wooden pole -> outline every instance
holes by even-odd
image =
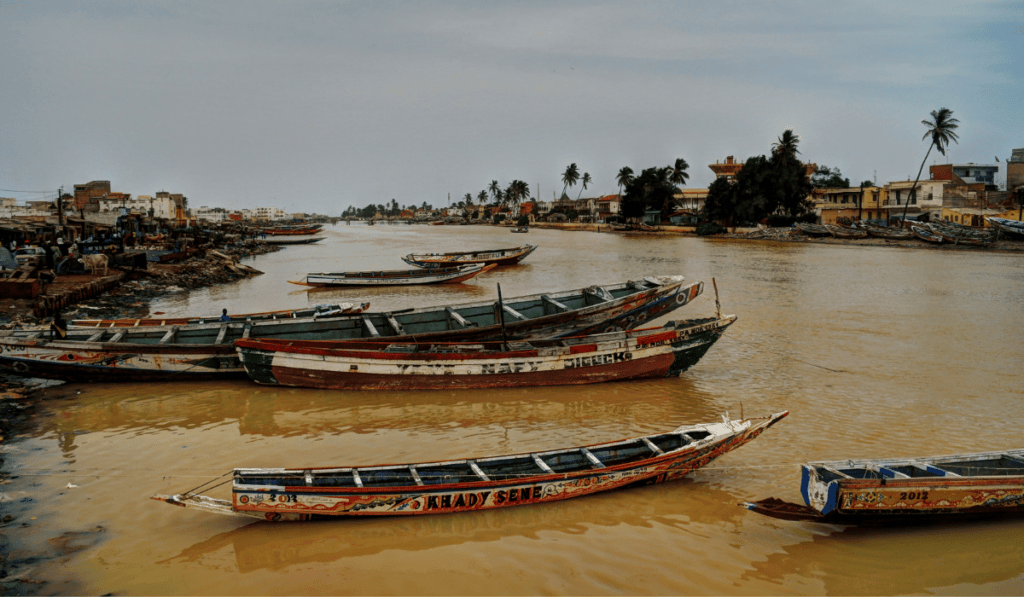
[[[500,284],[497,284],[499,314],[499,318],[502,334],[503,350],[507,351],[508,349],[507,339],[505,327],[504,313],[504,309],[501,291]]]

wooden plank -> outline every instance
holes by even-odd
[[[659,455],[664,454],[663,450],[662,450],[655,444],[645,437],[642,438],[642,440],[647,446],[654,454]]]
[[[355,484],[358,487],[362,487],[364,486],[360,476],[357,470],[356,469],[352,469],[352,473]]]
[[[484,481],[490,481],[489,477],[485,474],[475,462],[470,460],[467,463],[474,473],[480,478]]]
[[[393,317],[391,313],[385,314],[389,326],[393,329],[395,333],[401,335],[405,333],[400,323]]]
[[[114,343],[119,342],[126,336],[127,330],[123,329],[115,334],[107,341],[110,343]]]
[[[450,321],[454,321],[464,328],[472,327],[476,324],[470,322],[464,318],[451,307],[446,307],[446,311],[448,315]]]
[[[101,331],[94,334],[87,339],[86,342],[97,342],[105,333],[105,331]]]
[[[555,307],[558,311],[565,312],[572,310],[562,303],[552,298],[548,295],[542,295],[541,298],[544,303]]]
[[[607,290],[602,287],[594,286],[584,290],[584,293],[597,299],[601,302],[612,302],[614,299]]]
[[[364,314],[361,318],[364,325],[371,336],[371,337],[378,338],[382,336],[377,330],[370,320],[368,316]]]
[[[423,486],[424,484],[419,475],[414,465],[410,465],[409,468],[410,474],[415,481],[418,486]]]
[[[313,479],[311,470],[304,470],[306,485],[311,487],[312,485],[313,487]]]
[[[507,305],[503,305],[504,311],[509,314],[518,319],[524,321],[528,319],[528,318],[513,309]]]
[[[242,336],[244,338],[249,338],[251,333],[252,328],[252,324],[247,324],[244,328]]]
[[[218,335],[214,343],[217,344],[221,344],[224,340],[226,336],[228,329],[228,324],[224,322],[220,327]]]
[[[170,328],[159,342],[161,344],[173,343],[173,340],[178,330],[178,326],[174,326]]]
[[[548,465],[535,454],[530,454],[536,464],[541,469],[546,473],[551,474],[555,472]]]
[[[597,468],[605,468],[605,465],[593,454],[585,447],[580,449],[581,453]]]

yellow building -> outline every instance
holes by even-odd
[[[994,209],[973,208],[961,207],[943,207],[941,215],[942,220],[968,226],[973,226],[980,227],[991,226],[985,219],[985,217],[998,217],[1010,219],[1016,219],[1016,213],[1015,211],[1012,218],[1001,214],[1000,210]]]
[[[862,187],[823,189],[814,190],[813,200],[822,224],[835,224],[839,219],[844,217],[853,221],[862,220],[885,220],[888,216],[887,211],[882,208],[888,196],[885,188],[873,187]]]

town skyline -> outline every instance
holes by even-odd
[[[773,141],[788,128],[801,137],[801,160],[840,169],[852,182],[912,180],[927,147],[921,122],[933,110],[947,106],[960,121],[960,143],[927,163],[1003,163],[1022,140],[1013,125],[1024,56],[1017,31],[1024,13],[1008,2],[826,5],[783,3],[770,9],[720,3],[603,5],[515,2],[496,7],[457,3],[369,5],[294,3],[219,4],[98,2],[8,3],[1,7],[4,102],[0,102],[5,142],[0,153],[0,194],[28,201],[38,192],[93,180],[110,180],[119,191],[148,195],[163,189],[188,196],[192,205],[231,208],[276,204],[286,211],[333,214],[372,203],[446,206],[497,181],[523,180],[542,202],[562,194],[561,174],[570,162],[594,178],[584,195],[617,194],[616,173],[625,165],[637,172],[682,158],[690,163],[688,188],[706,188],[715,177],[706,164],[767,154]]]

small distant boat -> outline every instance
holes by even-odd
[[[461,252],[412,254],[402,257],[403,261],[413,266],[423,268],[450,267],[454,265],[461,265],[481,263],[485,264],[512,265],[519,262],[536,250],[537,246],[528,244],[521,247]]]
[[[357,272],[321,273],[308,273],[304,281],[288,281],[293,284],[314,287],[352,287],[375,286],[408,286],[412,285],[460,283],[498,266],[493,264],[474,264],[453,267],[407,270],[392,270]]]
[[[512,234],[513,233],[527,233],[529,232],[529,228],[525,226],[521,227],[516,227],[511,229]]]
[[[852,228],[828,224],[823,226],[836,238],[855,239],[866,238],[869,233],[865,230]]]
[[[327,237],[312,237],[310,238],[295,239],[291,238],[269,238],[261,240],[263,243],[273,245],[289,245],[312,244],[323,240]]]
[[[241,361],[251,379],[258,384],[343,390],[420,390],[575,385],[679,375],[697,362],[736,319],[735,315],[670,322],[662,327],[556,339],[489,343],[441,343],[405,341],[364,342],[240,339],[234,343]]]
[[[446,514],[550,502],[612,490],[677,480],[752,440],[786,416],[788,411],[758,418],[733,420],[723,417],[723,422],[681,426],[668,432],[591,445],[497,456],[410,464],[296,468],[239,468],[233,470],[231,502],[191,492],[172,496],[158,495],[151,499],[215,513],[273,521],[301,521],[332,517]]]
[[[879,525],[938,522],[1024,515],[1024,449],[908,459],[848,460],[802,464],[801,492],[806,505],[795,504],[772,498],[741,505],[755,512],[779,519],[853,525]]]
[[[300,235],[311,235],[320,232],[323,227],[322,223],[313,225],[283,226],[270,227],[262,229],[261,232],[270,235],[277,236]]]
[[[823,225],[813,224],[802,222],[796,222],[793,226],[805,234],[811,236],[832,236],[833,234],[830,229]]]
[[[925,228],[919,226],[911,225],[910,228],[915,237],[926,242],[937,244],[941,244],[945,241],[942,237]]]
[[[1019,240],[1024,239],[1024,222],[996,217],[986,217],[987,221],[1000,232],[1008,235],[1012,238]]]
[[[897,228],[877,226],[861,223],[860,225],[870,236],[880,238],[894,240],[908,240],[916,238],[910,230]]]

